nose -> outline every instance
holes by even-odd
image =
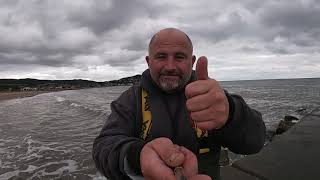
[[[167,71],[172,71],[176,70],[176,62],[174,58],[175,57],[169,56],[166,62],[166,63],[165,67]]]

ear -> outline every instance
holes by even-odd
[[[146,56],[145,59],[149,67],[149,56]]]
[[[194,54],[192,57],[192,66],[193,66],[196,60],[196,56]]]

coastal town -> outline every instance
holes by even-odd
[[[38,91],[52,91],[71,90],[87,88],[93,88],[113,86],[127,86],[139,83],[141,75],[134,75],[136,76],[127,77],[116,80],[101,82],[92,81],[79,79],[71,80],[48,80],[28,79],[30,78],[22,79],[0,79],[0,92],[11,92]]]
[[[30,78],[22,79],[0,79],[0,100],[7,100],[11,99],[29,97],[44,93],[52,92],[57,91],[71,90],[91,88],[96,88],[112,86],[128,86],[136,84],[140,82],[141,75],[136,75],[134,76],[127,77],[117,80],[108,81],[102,82],[98,82],[86,80],[79,79],[71,80],[48,80],[28,79]]]

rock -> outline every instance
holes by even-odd
[[[277,134],[281,134],[286,131],[299,121],[299,119],[297,117],[289,115],[286,115],[284,118],[284,120],[281,120],[276,130],[276,134],[279,135]]]
[[[270,142],[274,139],[273,138],[276,134],[277,133],[273,130],[267,130],[266,133],[266,143]]]
[[[227,148],[222,148],[220,152],[220,156],[219,163],[220,166],[226,166],[230,164],[230,162],[228,150]]]
[[[289,115],[287,115],[284,117],[284,121],[290,121],[290,122],[299,120],[297,117]]]
[[[298,113],[302,113],[306,111],[308,109],[304,108],[299,108],[299,109],[295,111]]]
[[[308,112],[309,111],[305,108],[300,108],[296,110],[297,111],[294,111],[300,115],[305,116]]]

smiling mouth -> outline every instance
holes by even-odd
[[[170,80],[177,80],[181,78],[177,75],[161,75],[160,77],[161,79]]]

